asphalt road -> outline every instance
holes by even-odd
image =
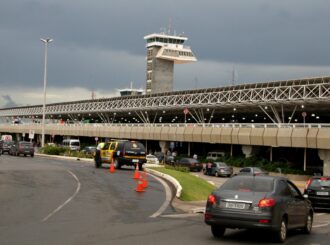
[[[166,189],[158,180],[150,176],[148,177],[149,185],[146,192],[138,193],[134,190],[136,186],[136,181],[132,179],[133,173],[131,169],[117,171],[111,175],[106,168],[96,169],[90,163],[75,161],[65,161],[33,157],[16,157],[1,155],[0,160],[0,245],[31,244],[124,244],[144,244],[148,245],[161,244],[241,244],[267,244],[273,242],[267,233],[233,230],[226,231],[226,236],[221,241],[213,238],[210,232],[210,227],[204,224],[202,214],[184,214],[176,212],[170,206],[165,209],[161,209],[166,203]],[[297,232],[291,232],[286,244],[328,244],[330,227],[330,214],[319,213],[315,217],[314,227],[312,235],[302,235]],[[161,214],[159,210],[164,210]]]

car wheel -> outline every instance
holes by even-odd
[[[306,219],[306,223],[302,231],[304,232],[302,233],[309,234],[310,234],[312,229],[313,220],[313,216],[311,212],[307,215]]]
[[[118,159],[115,159],[114,162],[115,169],[121,169],[121,165]]]
[[[143,165],[144,164],[140,163],[138,164],[139,170],[139,171],[143,171]]]
[[[215,172],[215,176],[218,177],[220,176],[218,172]]]
[[[285,218],[283,217],[280,223],[280,225],[279,229],[275,232],[275,236],[276,240],[277,241],[281,243],[282,243],[286,240],[287,234],[287,223]]]
[[[211,231],[214,237],[216,238],[220,238],[224,236],[225,231],[225,227],[214,225],[211,226]]]
[[[34,154],[32,152],[31,157],[34,157]]]
[[[26,154],[24,154],[24,157],[26,157]]]

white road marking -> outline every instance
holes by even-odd
[[[173,214],[165,215],[161,215],[161,217],[170,218],[183,218],[192,217],[201,216],[201,214],[199,213],[185,213],[183,214]]]
[[[317,216],[321,216],[326,214],[324,213],[317,213],[313,215]]]
[[[330,222],[328,222],[321,224],[317,225],[313,225],[313,228],[316,228],[328,226],[330,225]]]
[[[160,182],[163,186],[165,190],[166,198],[164,202],[160,208],[155,213],[148,217],[152,218],[155,218],[161,215],[167,208],[170,204],[172,198],[171,191],[166,182],[160,178],[157,177],[153,175],[150,175],[154,178]]]
[[[66,205],[77,195],[80,190],[81,186],[81,184],[79,180],[75,174],[68,170],[67,172],[71,175],[72,175],[74,179],[75,179],[77,183],[77,187],[75,193],[62,204],[49,214],[41,221],[43,222],[47,221],[47,220],[59,211]]]

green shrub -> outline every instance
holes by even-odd
[[[217,161],[225,162],[226,163],[234,167],[244,167],[253,166],[260,167],[264,169],[269,172],[277,172],[281,171],[281,173],[286,174],[290,174],[311,175],[311,171],[304,171],[301,169],[297,169],[290,166],[286,163],[282,162],[271,162],[268,160],[264,158],[254,156],[247,158],[246,158],[242,156],[234,156],[232,157],[227,155],[217,159]]]
[[[66,150],[66,148],[54,146],[50,146],[48,145],[41,149],[41,151],[42,153],[50,155],[59,155],[63,154]]]

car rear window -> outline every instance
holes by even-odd
[[[245,192],[269,192],[273,190],[274,186],[274,180],[270,178],[262,178],[254,177],[256,178],[246,177],[235,177],[228,180],[221,186],[220,190],[227,190]]]
[[[142,143],[138,142],[126,142],[125,146],[125,150],[132,151],[139,150],[144,151],[145,149],[145,148]]]
[[[328,178],[316,178],[318,179],[313,179],[310,185],[312,187],[330,187],[330,179]]]
[[[24,142],[18,144],[22,145],[20,146],[28,147],[32,146],[32,144],[28,142],[22,143]]]

